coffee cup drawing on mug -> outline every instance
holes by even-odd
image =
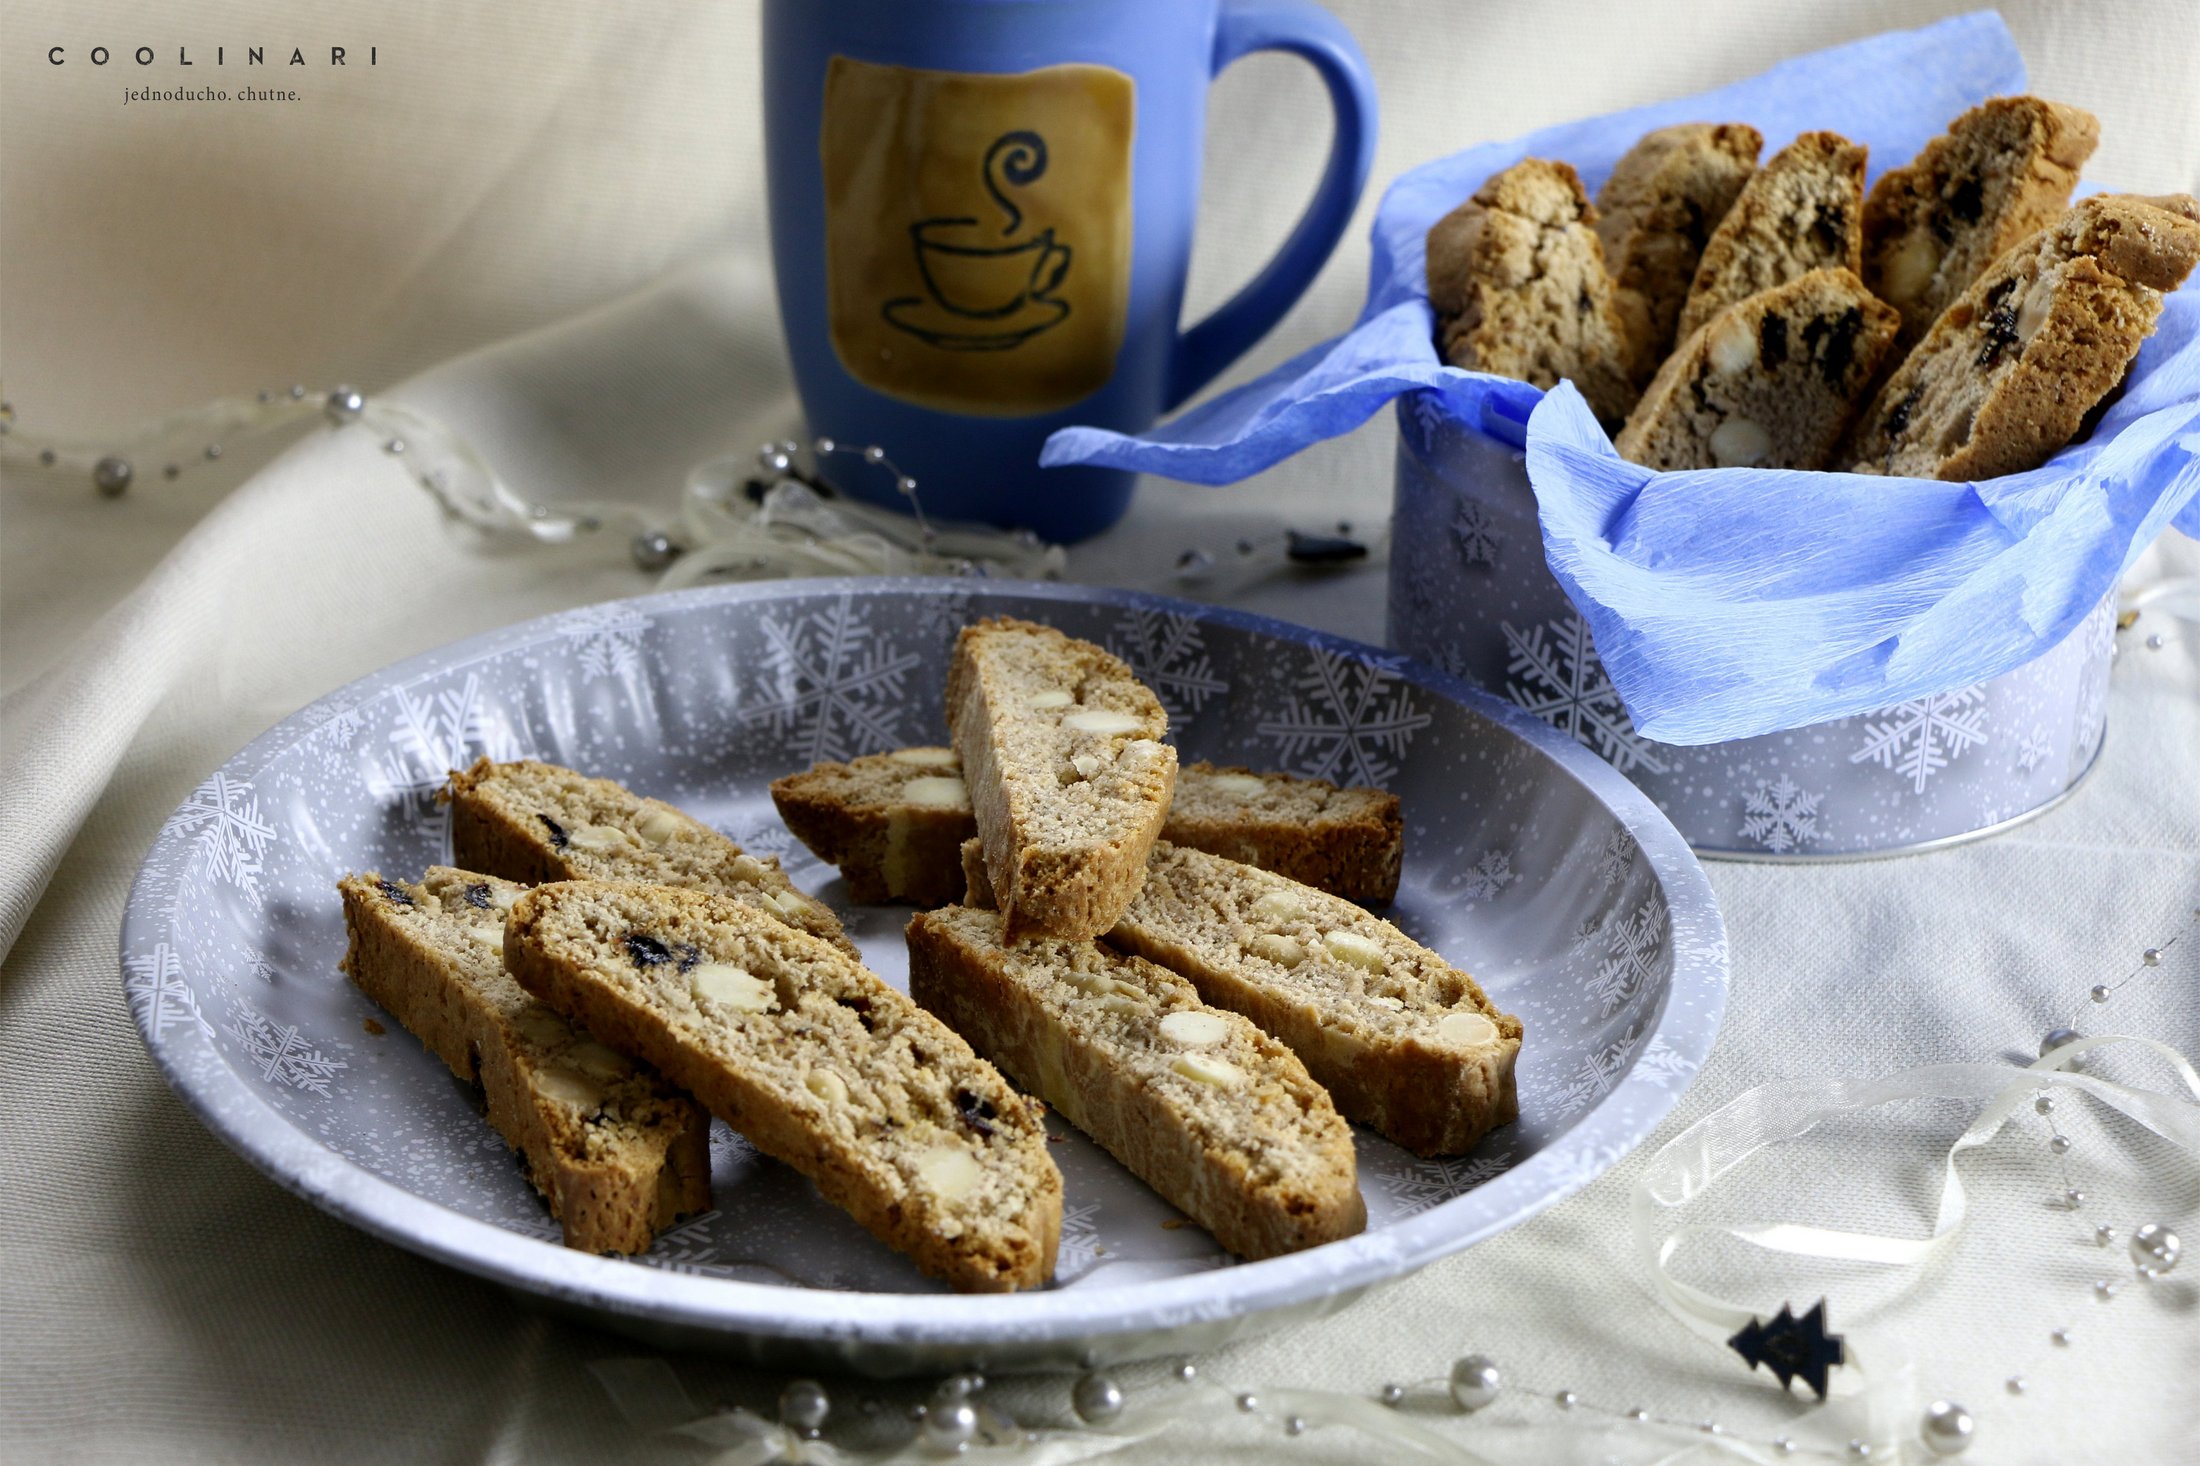
[[[961,216],[924,219],[909,228],[927,295],[891,299],[881,308],[887,322],[927,343],[948,350],[994,351],[1011,349],[1062,322],[1073,310],[1069,302],[1054,297],[1074,259],[1073,248],[1056,242],[1053,228],[1017,239],[1026,218],[1011,194],[1043,176],[1049,163],[1045,139],[1034,131],[1005,132],[987,150],[981,170],[984,186],[1006,219],[996,232],[977,218]]]
[[[836,55],[829,65],[821,140],[825,187],[828,315],[833,349],[852,378],[903,401],[975,415],[1024,416],[1068,406],[1105,385],[1115,369],[1129,293],[1134,82],[1110,67],[1070,63],[1014,74],[962,74],[874,64]]]

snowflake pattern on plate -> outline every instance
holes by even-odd
[[[1623,828],[1615,828],[1607,835],[1601,850],[1598,863],[1598,877],[1604,888],[1609,889],[1622,882],[1633,869],[1639,846],[1631,834]]]
[[[1654,896],[1645,899],[1631,914],[1609,926],[1607,956],[1586,986],[1587,995],[1598,1001],[1601,1016],[1608,1017],[1620,1010],[1653,979],[1657,968],[1656,960],[1665,935],[1666,912],[1661,901]]]
[[[335,746],[348,747],[365,724],[357,704],[349,701],[337,701],[324,707],[319,706],[309,711],[308,717],[323,737]]]
[[[1511,868],[1509,853],[1499,850],[1485,850],[1479,860],[1467,868],[1460,881],[1459,892],[1470,900],[1480,901],[1494,898],[1508,884],[1519,878]]]
[[[227,1027],[264,1080],[280,1083],[327,1098],[336,1075],[348,1067],[345,1061],[329,1058],[302,1036],[297,1026],[280,1024],[247,1003],[239,1003]]]
[[[1141,609],[1127,612],[1113,627],[1107,648],[1124,661],[1155,692],[1172,721],[1197,714],[1208,699],[1228,693],[1227,683],[1216,674],[1196,618],[1186,615]]]
[[[1387,659],[1354,657],[1324,648],[1314,648],[1307,669],[1294,684],[1297,691],[1278,715],[1261,720],[1256,728],[1261,737],[1275,741],[1287,770],[1337,782],[1381,786],[1395,773],[1415,733],[1429,724],[1430,716],[1416,705],[1412,688]]]
[[[872,628],[846,595],[823,608],[762,619],[764,680],[756,698],[737,713],[744,726],[765,726],[786,741],[804,763],[848,759],[895,748],[904,742],[908,679],[921,660]]]
[[[126,995],[140,1028],[158,1037],[177,1024],[192,1024],[211,1038],[213,1030],[202,1015],[194,989],[186,982],[180,960],[170,943],[160,941],[150,954],[125,958]]]
[[[433,1055],[401,1033],[358,1039],[364,1005],[337,973],[345,930],[328,885],[348,868],[417,868],[444,856],[442,823],[403,821],[391,802],[434,790],[449,765],[513,747],[676,798],[759,854],[799,851],[772,815],[763,780],[810,758],[821,735],[843,744],[877,736],[848,721],[797,663],[917,739],[933,733],[949,638],[925,641],[917,628],[941,596],[936,586],[845,582],[825,587],[713,586],[633,602],[634,620],[547,616],[367,679],[259,739],[221,771],[274,834],[256,861],[259,909],[195,861],[208,799],[182,809],[148,860],[124,928],[124,982],[137,1026],[176,1085],[204,1113],[243,1116],[239,1146],[303,1191],[336,1172],[388,1182],[361,1192],[375,1229],[437,1257],[467,1223],[507,1232],[502,1258],[518,1285],[654,1318],[657,1299],[752,1309],[740,1318],[787,1317],[773,1290],[804,1290],[797,1312],[836,1290],[934,1291],[909,1260],[869,1242],[794,1174],[740,1155],[724,1126],[712,1126],[715,1213],[683,1220],[652,1252],[621,1266],[572,1256],[522,1172]],[[1174,664],[1220,685],[1185,724],[1199,755],[1276,768],[1276,751],[1345,779],[1381,777],[1418,813],[1397,914],[1437,951],[1473,952],[1499,1006],[1525,1015],[1537,1040],[1520,1075],[1521,1118],[1474,1157],[1422,1162],[1373,1137],[1359,1136],[1362,1184],[1378,1218],[1322,1258],[1391,1277],[1385,1228],[1440,1228],[1452,1247],[1510,1224],[1549,1190],[1541,1157],[1625,1150],[1670,1104],[1680,1085],[1617,1082],[1601,1102],[1559,1095],[1615,1061],[1607,1045],[1638,1016],[1670,1037],[1684,1070],[1709,1040],[1723,987],[1715,948],[1680,938],[1681,894],[1635,1011],[1600,1020],[1580,989],[1651,893],[1686,889],[1691,932],[1716,931],[1702,877],[1672,845],[1610,840],[1627,819],[1605,794],[1615,781],[1574,745],[1517,736],[1520,718],[1388,654],[1133,595],[956,583],[972,613],[1023,616],[1105,643],[1144,610],[1158,650],[1178,616],[1197,627]],[[1199,1228],[1167,1229],[1169,1209],[1078,1135],[1063,1133],[1053,1151],[1073,1180],[1061,1255],[1065,1284],[1033,1298],[1056,1313],[1094,1310],[1077,1337],[1099,1336],[1125,1282],[1158,1275],[1213,1278],[1139,1328],[1247,1313],[1238,1270]],[[900,985],[904,912],[851,911],[850,930],[885,980]],[[892,666],[907,651],[916,662],[898,686],[850,687],[849,677]],[[340,702],[362,725],[348,752],[326,735]],[[868,1339],[869,1316],[856,1304],[839,1338]],[[288,1166],[302,1140],[334,1169]],[[1606,849],[1623,854],[1616,887],[1598,879]],[[1306,1284],[1294,1295],[1309,1309],[1335,1283]],[[1579,957],[1563,950],[1578,927],[1592,945]],[[591,645],[586,627],[635,629]],[[762,706],[784,690],[809,708]]]
[[[1741,835],[1778,854],[1794,850],[1816,838],[1818,811],[1824,796],[1804,791],[1785,773],[1776,782],[1761,785],[1745,799]]]
[[[1662,1089],[1687,1086],[1697,1069],[1660,1037],[1654,1037],[1637,1060],[1631,1072],[1643,1081]]]
[[[644,636],[653,623],[650,618],[620,603],[582,608],[560,618],[558,625],[586,681],[606,676],[627,677],[640,667]]]
[[[478,673],[469,673],[461,686],[417,695],[402,686],[393,692],[397,717],[388,738],[390,747],[382,764],[370,775],[369,790],[379,802],[396,805],[415,825],[440,824],[444,815],[434,796],[444,787],[451,770],[464,770],[483,755],[499,762],[523,757],[526,749],[501,710],[489,703]]]
[[[1635,1048],[1641,1040],[1642,1029],[1637,1026],[1584,1057],[1577,1068],[1560,1087],[1555,1098],[1555,1106],[1560,1115],[1570,1115],[1578,1112],[1609,1093],[1627,1069]]]
[[[1508,621],[1500,625],[1510,653],[1506,693],[1515,703],[1591,748],[1624,773],[1639,769],[1662,774],[1667,767],[1652,750],[1657,746],[1636,732],[1623,703],[1604,670],[1585,621],[1575,614],[1520,631]]]
[[[169,820],[164,829],[193,838],[192,873],[235,887],[256,909],[260,899],[259,880],[267,851],[276,834],[273,824],[263,816],[251,785],[218,773],[201,785]]]
[[[1493,566],[1503,541],[1495,516],[1482,502],[1470,498],[1461,498],[1451,519],[1452,539],[1461,559],[1467,566]]]
[[[721,1217],[720,1211],[713,1209],[701,1213],[659,1234],[642,1260],[648,1264],[675,1272],[701,1276],[723,1276],[729,1269],[720,1261],[715,1228]]]
[[[1057,1260],[1057,1275],[1065,1278],[1088,1269],[1098,1261],[1101,1254],[1098,1227],[1099,1203],[1064,1204]]]
[[[1412,1215],[1457,1196],[1509,1170],[1517,1162],[1513,1151],[1509,1148],[1495,1155],[1446,1157],[1416,1160],[1406,1170],[1385,1172],[1378,1179],[1379,1186],[1404,1215]]]
[[[1988,741],[1984,685],[1975,685],[1958,691],[1909,700],[1869,715],[1864,723],[1865,743],[1850,755],[1850,763],[1872,762],[1910,779],[1913,793],[1922,794],[1931,778],[1956,758]]]

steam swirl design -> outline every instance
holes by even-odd
[[[1048,165],[1047,145],[1040,134],[1025,130],[1004,133],[989,146],[983,162],[983,181],[988,192],[1008,218],[1001,231],[1003,236],[1013,235],[1022,222],[1022,212],[1004,191],[1004,187],[1028,185],[1043,176]]]

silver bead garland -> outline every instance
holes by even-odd
[[[780,1419],[787,1426],[808,1438],[817,1438],[830,1415],[831,1401],[825,1387],[815,1380],[800,1379],[792,1382],[783,1389],[779,1398]]]
[[[1072,1408],[1080,1420],[1093,1425],[1108,1424],[1120,1417],[1124,1407],[1125,1397],[1121,1386],[1110,1376],[1095,1372],[1082,1375],[1073,1387]]]
[[[1969,1411],[1959,1404],[1944,1400],[1936,1400],[1927,1407],[1920,1428],[1920,1438],[1933,1455],[1947,1457],[1961,1454],[1969,1449],[1975,1434],[1975,1422]]]
[[[691,472],[681,524],[666,524],[633,503],[555,505],[529,501],[500,480],[488,464],[450,429],[403,403],[377,400],[346,384],[312,396],[303,384],[210,402],[133,430],[96,449],[79,443],[36,442],[20,432],[10,411],[0,414],[0,460],[82,471],[105,498],[122,498],[138,479],[138,464],[159,463],[163,479],[175,482],[192,462],[218,462],[229,443],[318,417],[335,430],[363,424],[451,518],[491,534],[520,534],[549,545],[575,542],[613,527],[636,567],[677,586],[712,576],[750,579],[805,574],[1003,574],[1032,579],[1058,578],[1064,552],[1029,533],[979,526],[935,526],[925,517],[914,478],[898,469],[881,446],[848,447],[821,436],[812,446],[817,458],[847,454],[870,471],[886,473],[906,513],[844,498],[800,466],[801,446],[791,438],[764,445],[754,461],[773,482],[752,479],[753,469],[723,459]]]

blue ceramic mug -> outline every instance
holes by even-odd
[[[919,485],[928,514],[1029,527],[1052,539],[1081,539],[1112,525],[1129,506],[1132,474],[1088,467],[1038,469],[1038,451],[1050,432],[1076,422],[1140,431],[1206,383],[1274,326],[1320,269],[1352,214],[1372,162],[1376,109],[1366,61],[1339,22],[1306,0],[765,0],[762,45],[772,241],[782,319],[810,432],[847,443],[878,443]],[[1190,330],[1178,330],[1198,198],[1207,86],[1234,59],[1268,48],[1304,56],[1325,80],[1336,118],[1331,154],[1312,201],[1282,250],[1234,298]],[[828,460],[838,488],[876,502],[899,503],[890,475]]]

